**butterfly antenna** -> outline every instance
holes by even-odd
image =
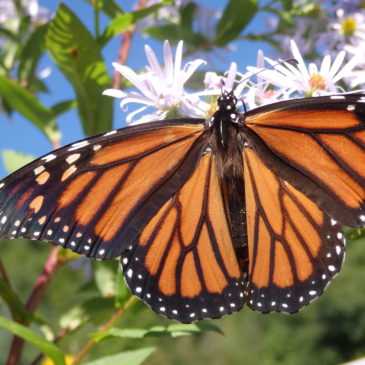
[[[288,63],[292,65],[297,65],[298,63],[298,61],[294,58],[287,58],[289,59],[282,60],[268,67],[263,68],[256,72],[239,81],[233,89],[233,92],[237,87],[238,85],[254,76],[256,76],[262,72],[275,68],[283,64]]]
[[[298,61],[294,58],[287,58],[289,59],[282,60],[268,67],[263,68],[256,72],[239,81],[236,85],[232,90],[233,93],[238,86],[238,85],[254,76],[255,76],[261,73],[261,72],[269,70],[274,68],[280,65],[287,63],[294,65],[298,65]],[[242,102],[245,114],[247,111],[245,103],[243,99],[240,99]]]

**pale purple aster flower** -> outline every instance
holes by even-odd
[[[308,55],[313,53],[317,46],[318,40],[318,36],[323,30],[324,25],[323,23],[327,21],[328,17],[322,17],[320,20],[311,18],[303,17],[296,19],[296,23],[290,34],[284,35],[277,37],[280,45],[280,53],[276,52],[275,57],[279,57],[286,58],[290,57],[291,40],[294,40],[303,55]]]
[[[252,81],[250,84],[247,92],[246,92],[244,100],[249,109],[252,109],[262,105],[270,104],[281,100],[285,100],[289,98],[287,91],[287,88],[283,87],[279,88],[275,88],[262,78],[259,73],[256,77],[257,81],[255,85]],[[257,66],[258,70],[264,69],[265,65],[264,66],[265,60],[263,52],[259,49],[257,59]]]
[[[245,75],[243,75],[237,71],[237,63],[232,62],[228,71],[224,73],[224,76],[218,74],[214,72],[208,72],[205,74],[204,83],[205,89],[201,92],[197,92],[191,95],[199,97],[204,96],[206,100],[196,104],[196,109],[200,116],[207,118],[214,114],[217,103],[217,97],[223,93],[221,92],[228,92],[233,90],[237,99],[243,99],[242,93],[244,88],[247,87],[248,80]]]
[[[332,5],[332,7],[336,10],[341,9],[346,12],[348,13],[352,13],[357,11],[364,7],[364,5],[363,0],[340,0],[342,1],[334,2]]]
[[[188,0],[175,0],[173,5],[165,6],[162,7],[155,13],[142,19],[137,25],[139,30],[142,30],[151,26],[155,26],[156,24],[161,22],[168,23],[178,23],[180,18],[179,8],[190,1]],[[146,8],[151,6],[156,5],[162,2],[162,0],[147,0],[144,6]],[[137,8],[138,2],[134,6],[135,10]]]
[[[291,44],[292,56],[297,60],[298,64],[294,66],[288,63],[284,65],[277,65],[274,70],[265,70],[260,74],[261,78],[269,82],[275,86],[288,89],[288,95],[295,93],[303,94],[306,96],[316,96],[320,95],[338,93],[343,91],[335,84],[340,80],[349,75],[350,72],[358,65],[359,61],[356,56],[351,58],[348,62],[344,64],[345,56],[345,51],[341,51],[332,63],[330,55],[325,56],[319,69],[316,64],[312,63],[307,67],[299,50],[294,41]],[[274,65],[276,62],[268,58],[264,58],[270,65]],[[257,71],[258,68],[250,67],[250,71]]]
[[[348,14],[341,8],[336,11],[336,17],[338,18],[328,24],[327,30],[320,35],[318,42],[326,44],[324,51],[329,50],[343,50],[346,46],[357,43],[357,41],[365,41],[365,11],[359,11],[354,13]]]
[[[38,0],[21,0],[20,3],[22,10],[25,14],[30,16],[33,22],[40,22],[42,23],[50,19],[51,15],[50,11],[47,9],[39,6]],[[14,5],[14,0],[0,0],[0,23],[5,23],[16,20],[20,17]]]
[[[135,91],[127,92],[115,89],[106,89],[103,94],[123,99],[120,104],[123,110],[128,103],[138,103],[143,105],[143,106],[127,115],[127,123],[133,123],[133,124],[176,116],[183,114],[194,117],[201,113],[196,110],[196,106],[199,102],[197,96],[189,93],[184,90],[184,84],[192,75],[200,65],[205,64],[204,60],[199,59],[186,63],[182,68],[182,54],[183,42],[179,41],[174,59],[169,42],[165,40],[164,47],[164,67],[161,67],[153,50],[146,44],[145,51],[149,64],[146,68],[148,71],[137,74],[129,67],[113,62],[113,67],[132,83],[139,91]],[[134,122],[134,117],[141,112],[145,112],[150,108],[157,109]]]

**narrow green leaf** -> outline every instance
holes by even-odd
[[[1,36],[12,40],[13,42],[18,43],[19,43],[19,39],[18,38],[14,33],[7,29],[2,27],[0,27],[0,34]]]
[[[54,116],[58,116],[68,111],[77,107],[77,101],[75,100],[68,100],[56,104],[51,107],[52,113],[53,111]]]
[[[122,329],[116,328],[112,328],[105,332],[92,335],[92,337],[98,341],[101,341],[111,337],[131,338],[140,339],[148,337],[160,337],[164,336],[173,337],[185,336],[189,335],[196,334],[206,331],[217,332],[215,333],[223,334],[223,332],[216,326],[212,324],[204,322],[197,324],[174,324],[167,326],[154,326],[150,328],[146,329],[132,328]]]
[[[124,13],[124,14],[117,17],[108,25],[99,39],[99,43],[103,46],[110,40],[114,37],[127,29],[127,28],[141,20],[147,16],[152,14],[158,10],[162,7],[172,4],[172,0],[164,0],[162,2],[143,9],[128,13]]]
[[[217,326],[208,321],[202,321],[202,322],[190,324],[182,324],[178,323],[170,325],[167,327],[167,331],[170,332],[172,337],[177,337],[183,335],[196,333],[209,331],[212,332],[218,333],[223,335],[223,331]]]
[[[64,355],[60,349],[54,344],[44,339],[44,337],[28,328],[13,321],[11,321],[3,317],[0,317],[0,326],[28,342],[36,347],[44,354],[50,358],[54,361],[55,365],[65,365]]]
[[[97,3],[98,8],[105,13],[108,17],[112,19],[120,15],[124,14],[124,10],[120,7],[120,5],[113,0],[98,0]],[[93,5],[95,4],[95,0],[83,0]]]
[[[45,37],[47,29],[47,23],[36,28],[35,31],[31,34],[22,47],[19,57],[20,61],[18,71],[18,79],[22,81],[22,82],[27,81],[28,84],[32,84],[32,83],[35,78],[38,63],[41,56],[45,50]]]
[[[94,361],[88,362],[84,365],[117,365],[115,364],[122,365],[139,365],[145,360],[155,351],[155,347],[149,347],[141,349],[132,351],[123,352],[110,356],[104,357]]]
[[[5,168],[7,172],[11,173],[15,171],[29,163],[34,160],[35,157],[30,155],[25,154],[12,150],[2,150],[1,154]]]
[[[5,76],[0,75],[0,94],[11,108],[17,111],[25,117],[44,133],[51,142],[57,141],[62,137],[56,125],[52,111],[48,109],[40,103],[36,97],[16,83]]]
[[[7,285],[5,281],[0,278],[0,295],[4,301],[7,305],[12,315],[12,318],[18,321],[30,321],[33,317],[31,313],[27,311],[27,310],[19,298],[13,290]]]
[[[230,0],[224,11],[222,16],[219,21],[217,25],[216,32],[216,42],[219,46],[223,46],[235,39],[252,19],[256,13],[258,9],[258,0],[248,0],[244,1],[240,0]]]
[[[94,277],[96,285],[103,298],[113,297],[116,295],[117,287],[116,288],[117,271],[119,266],[118,262],[111,260],[106,261],[94,261],[92,262],[94,270]]]
[[[54,19],[50,22],[46,38],[46,44],[55,62],[60,69],[73,86],[77,97],[79,115],[86,135],[91,135],[103,132],[112,128],[112,98],[101,95],[104,90],[110,87],[110,79],[101,54],[100,48],[95,40],[90,33],[73,12],[66,5],[61,4],[58,9]]]

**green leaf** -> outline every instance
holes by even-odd
[[[55,365],[65,365],[64,355],[60,349],[54,344],[44,339],[44,337],[26,327],[15,322],[7,319],[3,317],[0,317],[0,326],[28,342],[38,348],[41,352],[47,356],[52,359]]]
[[[20,60],[18,71],[18,77],[21,82],[27,81],[28,84],[32,84],[32,83],[35,78],[38,63],[41,56],[45,50],[45,37],[47,30],[47,24],[45,24],[35,29],[35,30],[26,41],[21,50],[19,58]]]
[[[36,97],[16,83],[5,76],[0,75],[0,94],[11,108],[17,111],[25,117],[44,133],[51,142],[57,141],[62,137],[56,125],[52,111],[41,104]]]
[[[126,302],[131,296],[132,295],[126,284],[120,264],[119,266],[117,276],[117,290],[115,298],[115,304],[116,308],[119,308],[126,303]]]
[[[117,289],[116,285],[117,275],[118,266],[119,266],[118,262],[111,260],[106,261],[94,261],[92,262],[94,270],[94,277],[96,285],[103,298],[114,297],[116,294]]]
[[[15,171],[22,167],[31,162],[35,159],[35,157],[30,155],[25,154],[12,150],[2,150],[1,153],[3,160],[4,165],[6,170],[10,173]]]
[[[117,365],[115,364],[122,365],[139,365],[145,360],[155,351],[155,347],[149,347],[141,349],[132,351],[123,352],[110,356],[104,357],[94,361],[88,362],[84,365]]]
[[[101,341],[111,337],[131,338],[140,339],[148,337],[164,337],[162,336],[175,337],[184,336],[201,333],[201,332],[208,331],[217,332],[215,333],[223,334],[223,332],[216,326],[212,324],[203,322],[196,324],[174,324],[167,326],[154,326],[148,329],[140,329],[136,328],[132,329],[126,329],[112,328],[105,332],[92,335],[92,337],[98,341]]]
[[[60,319],[60,326],[65,329],[69,329],[73,330],[87,322],[91,320],[97,323],[106,319],[110,313],[110,312],[115,310],[114,304],[114,300],[111,298],[106,298],[94,297],[96,298],[89,299],[79,305],[74,307],[63,315]]]
[[[98,0],[96,3],[97,3],[98,9],[99,9],[105,13],[106,15],[112,19],[120,15],[124,14],[124,10],[113,0]],[[95,4],[95,1],[96,0],[83,0],[93,5]]]
[[[235,39],[252,19],[256,13],[258,9],[258,0],[248,0],[244,1],[240,0],[230,0],[224,11],[222,16],[219,21],[217,25],[216,32],[216,42],[218,46],[223,46]]]
[[[180,25],[172,24],[160,26],[154,26],[144,29],[143,32],[156,39],[162,41],[168,39],[171,44],[176,44],[182,39],[184,39],[184,44],[186,44],[193,47],[198,48],[202,45],[205,45],[209,43],[208,39],[205,35],[198,33],[188,31]]]
[[[4,301],[7,305],[11,313],[13,318],[17,321],[31,321],[33,315],[29,312],[27,310],[19,298],[13,290],[9,286],[5,281],[0,278],[0,295]]]
[[[51,107],[52,113],[53,111],[54,116],[58,116],[68,111],[77,107],[77,101],[75,100],[68,100],[56,104]]]
[[[57,65],[73,86],[76,94],[78,105],[78,110],[85,135],[92,135],[101,133],[112,128],[112,98],[101,95],[104,90],[110,87],[110,79],[102,57],[100,48],[95,40],[90,33],[73,12],[66,5],[61,4],[58,9],[54,19],[50,22],[46,38],[46,43],[52,57]]]
[[[0,36],[7,38],[11,40],[16,43],[19,43],[18,37],[14,33],[7,29],[2,27],[0,27]]]
[[[206,45],[210,43],[206,35],[199,33],[195,32],[193,28],[195,13],[197,6],[193,3],[188,3],[188,4],[179,8],[180,18],[181,20],[179,24],[170,24],[155,26],[150,27],[143,30],[143,32],[156,39],[163,41],[167,38],[171,44],[177,44],[182,38],[188,47],[202,48],[205,49]]]
[[[172,0],[165,0],[160,3],[134,12],[126,13],[117,17],[108,25],[99,39],[99,43],[103,46],[110,40],[114,37],[127,29],[127,28],[141,20],[147,16],[154,13],[162,7],[168,5],[172,4]]]
[[[346,230],[346,238],[351,240],[353,241],[358,240],[365,237],[365,228],[353,228],[355,229],[350,229]]]
[[[171,334],[171,337],[177,337],[183,335],[196,333],[210,331],[210,332],[214,332],[222,335],[224,334],[222,330],[217,326],[209,321],[202,321],[202,322],[190,324],[179,324],[181,323],[169,325],[167,329]]]

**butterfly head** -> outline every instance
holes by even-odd
[[[226,122],[234,123],[238,124],[238,119],[239,113],[237,110],[237,103],[238,101],[232,90],[229,92],[223,91],[221,96],[218,98],[216,110],[212,117],[208,121],[208,127],[213,127],[213,126],[217,127],[223,123],[228,123]]]

